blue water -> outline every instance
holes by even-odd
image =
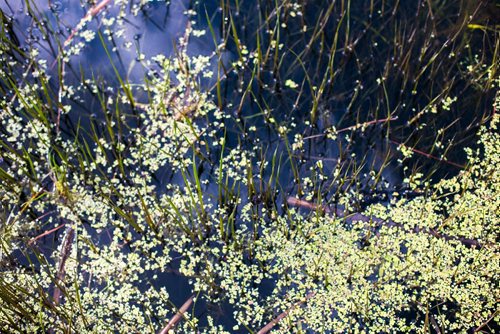
[[[188,20],[184,12],[190,9],[195,10],[196,28],[207,30],[206,36],[189,39],[188,54],[213,56],[212,71],[226,77],[222,84],[222,101],[217,101],[232,118],[227,123],[226,148],[262,146],[263,159],[271,160],[275,150],[283,162],[278,183],[282,190],[269,204],[279,207],[286,202],[286,196],[296,196],[298,188],[294,181],[284,142],[260,114],[261,106],[268,105],[277,123],[295,124],[295,128],[287,135],[291,143],[296,132],[313,138],[304,142],[305,153],[296,160],[298,171],[303,176],[317,160],[323,159],[325,174],[330,175],[339,163],[346,169],[354,164],[361,182],[347,186],[325,185],[324,197],[334,203],[336,195],[352,187],[367,195],[366,199],[357,204],[360,209],[374,201],[387,202],[392,190],[405,191],[403,164],[397,161],[400,156],[391,138],[403,142],[418,130],[407,122],[430,101],[435,91],[453,81],[443,75],[441,83],[416,79],[420,64],[409,65],[410,75],[398,66],[390,67],[384,90],[374,83],[386,70],[388,61],[403,63],[402,59],[391,58],[392,29],[390,15],[371,13],[367,1],[353,2],[348,37],[341,36],[334,67],[339,70],[334,82],[329,82],[318,107],[318,117],[315,123],[309,123],[312,97],[307,85],[302,95],[285,87],[286,78],[301,84],[306,73],[317,86],[321,83],[323,73],[328,70],[328,55],[320,52],[322,45],[318,42],[308,49],[309,41],[314,34],[313,28],[325,4],[321,1],[312,1],[304,11],[304,16],[290,22],[283,30],[282,43],[289,49],[279,60],[283,65],[276,71],[271,61],[259,67],[260,79],[253,81],[252,90],[256,95],[241,102],[243,91],[252,76],[252,65],[240,71],[226,71],[217,67],[214,42],[222,43],[224,31],[232,29],[224,20],[218,1],[208,1],[196,6],[186,0],[168,2],[152,1],[135,16],[129,15],[123,27],[123,35],[103,44],[97,36],[83,48],[81,54],[72,57],[65,70],[65,85],[96,78],[115,89],[105,93],[112,96],[120,87],[110,62],[114,64],[123,79],[131,83],[144,83],[149,70],[139,58],[142,53],[147,60],[158,53],[173,57],[178,39],[183,36]],[[87,11],[76,0],[52,1],[50,6],[43,0],[32,1],[30,5],[37,15],[27,15],[28,9],[24,1],[0,0],[0,8],[12,21],[13,32],[19,47],[28,51],[32,45],[40,50],[39,58],[47,61],[54,91],[58,90],[57,43],[65,40]],[[450,125],[449,138],[470,136],[482,119],[491,100],[492,91],[477,92],[462,78],[457,78],[451,89],[454,95],[470,94],[477,102],[465,102],[461,107],[476,105],[475,112],[456,119],[457,113],[439,118],[422,135],[423,141],[432,143],[433,130]],[[273,5],[250,1],[241,3],[239,8],[231,1],[238,38],[253,51],[258,43],[268,44],[270,37],[258,15],[270,14]],[[93,121],[98,125],[104,118],[98,99],[90,90],[81,90],[75,100],[67,101],[75,108],[61,121],[63,136],[72,136],[74,124],[79,122],[87,129]],[[167,286],[174,304],[181,305],[190,295],[188,279],[174,273],[162,274],[152,285]],[[346,131],[335,142],[319,136],[332,126],[341,129],[360,123],[386,118],[391,113],[399,118],[390,124],[379,124],[367,127],[366,132]],[[446,164],[439,165],[418,157],[405,165],[410,168],[420,168],[434,177],[456,174],[459,170]],[[426,1],[400,1],[395,21],[401,25],[416,20]],[[339,15],[335,10],[324,28],[321,39],[327,46],[332,44]],[[234,39],[229,38],[220,63],[227,68],[239,58]],[[217,195],[218,188],[210,174],[213,166],[200,163],[200,177],[210,181],[203,190],[208,195]],[[94,31],[103,27],[102,20],[117,15],[116,6],[110,6],[87,25]],[[182,179],[166,168],[156,175],[160,189],[169,182],[182,184]],[[220,322],[230,327],[234,326],[229,305],[222,305]],[[374,184],[364,175],[372,170],[377,172],[385,166],[380,183]],[[55,246],[58,233],[44,239],[43,249],[49,253]],[[134,89],[136,101],[147,102],[147,96],[139,89]],[[307,51],[307,63],[299,64],[296,55]],[[52,33],[44,34],[35,20],[41,20]],[[457,148],[452,158],[463,164],[463,156]],[[207,89],[215,84],[214,79],[201,82],[202,87]],[[263,296],[272,289],[272,281],[262,287]],[[300,20],[304,20],[310,29],[301,34]],[[199,305],[197,312],[204,314],[211,305]],[[424,42],[417,42],[411,50],[415,62],[415,49],[422,47]],[[209,30],[207,16],[212,21],[214,37]],[[241,197],[248,197],[247,189],[242,189]],[[107,242],[104,235],[97,236],[103,244]],[[445,38],[437,36],[435,41],[442,44]],[[258,128],[255,133],[247,131],[251,126]],[[342,46],[353,45],[355,52]],[[420,93],[412,93],[414,84]],[[214,152],[214,162],[221,152]],[[269,177],[271,171],[269,167],[264,175]],[[390,139],[387,135],[388,129],[392,130]]]

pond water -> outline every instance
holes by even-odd
[[[277,18],[272,4],[254,2],[235,3],[222,10],[216,1],[202,3],[178,0],[169,2],[151,1],[141,7],[132,0],[126,10],[138,12],[136,16],[130,15],[105,48],[98,36],[94,36],[72,58],[64,72],[67,86],[96,77],[112,87],[119,86],[112,62],[121,77],[131,83],[142,84],[150,69],[143,60],[158,54],[173,56],[179,39],[183,35],[189,20],[196,22],[196,29],[207,31],[206,35],[189,39],[188,54],[211,56],[211,70],[225,77],[222,83],[222,101],[217,101],[224,111],[234,117],[235,125],[228,127],[235,136],[228,136],[230,146],[242,140],[253,146],[253,138],[265,138],[270,152],[282,143],[265,120],[272,115],[278,125],[296,123],[293,132],[312,138],[305,141],[307,148],[306,160],[331,159],[333,165],[343,151],[356,154],[365,164],[379,170],[384,156],[396,156],[397,143],[414,140],[412,136],[418,136],[423,151],[440,158],[447,151],[447,158],[460,164],[464,162],[460,149],[464,143],[455,144],[457,133],[466,138],[472,135],[489,111],[493,92],[485,90],[475,91],[465,74],[453,72],[461,67],[452,57],[459,57],[461,53],[472,52],[481,42],[474,32],[463,32],[463,36],[451,34],[467,2],[449,5],[448,26],[437,18],[431,23],[418,21],[426,16],[426,2],[403,1],[394,6],[387,4],[384,9],[392,13],[378,12],[363,2],[349,5],[349,18],[342,17],[342,7],[332,6],[329,16],[322,12],[324,4],[312,2],[300,10],[293,10],[293,4],[285,2],[282,6],[283,13]],[[3,0],[0,7],[10,22],[15,40],[21,48],[39,47],[38,59],[46,59],[57,90],[57,43],[65,42],[88,11],[77,2],[36,0],[27,2]],[[257,44],[270,45],[272,31],[266,27],[280,19],[282,30],[275,58],[269,56],[256,68],[250,66],[225,72],[239,57],[235,39],[226,37],[234,31],[247,50],[256,50]],[[68,116],[74,123],[81,119],[101,116],[99,103],[95,94],[82,90],[69,102],[75,104],[76,111]],[[471,95],[464,106],[455,104],[447,114],[440,114],[428,120],[430,124],[418,124],[418,114],[427,109],[433,100],[438,101],[442,94],[444,100],[446,96]],[[367,127],[369,133],[350,131],[352,144],[341,143],[333,144],[320,135],[333,126],[340,130],[358,124],[394,117],[391,122],[381,122]],[[458,172],[453,165],[439,164],[425,156],[417,157],[408,163],[440,175]],[[109,5],[84,28],[106,32],[105,20],[118,14],[118,6]],[[400,165],[385,169],[384,176],[392,185],[401,184],[403,175]],[[315,106],[308,85],[320,87],[323,82],[325,87]],[[286,88],[286,79],[301,83],[301,91]],[[218,60],[215,54],[214,41],[226,44]],[[212,89],[216,80],[212,77],[201,84],[203,88]],[[253,136],[240,133],[254,125],[259,129]],[[435,64],[425,59],[427,53],[438,58]],[[325,50],[335,43],[333,58]],[[341,19],[347,21],[336,34],[337,24]],[[148,99],[138,91],[136,99],[144,102]],[[321,30],[314,31],[317,20],[322,20]],[[473,113],[458,110],[472,107],[479,112]],[[310,122],[312,109],[316,109],[314,122]],[[447,129],[441,136],[435,136],[439,129]],[[254,97],[243,93],[250,87]],[[266,21],[261,21],[265,13],[271,14]],[[434,145],[438,137],[443,146]],[[263,110],[272,113],[262,118]],[[234,25],[228,23],[229,11]],[[430,75],[422,76],[425,70],[431,71]],[[212,35],[206,19],[211,21]],[[84,40],[77,35],[75,43]],[[250,78],[256,69],[258,77]],[[329,70],[334,76],[324,76]],[[482,57],[491,57],[486,51]],[[191,17],[185,14],[192,9]]]
[[[174,58],[182,47],[179,42],[188,27],[200,32],[200,36],[191,36],[187,45],[188,56],[210,56],[209,69],[214,75],[199,80],[199,89],[208,91],[215,104],[226,116],[226,150],[239,147],[261,153],[254,162],[279,160],[281,167],[271,195],[242,188],[238,195],[282,210],[288,196],[300,196],[302,191],[296,175],[307,175],[320,160],[325,175],[333,175],[337,169],[345,178],[341,185],[325,182],[321,185],[321,197],[332,206],[340,194],[355,190],[363,195],[351,204],[360,210],[375,202],[387,203],[395,191],[411,196],[418,195],[404,179],[421,172],[425,181],[434,182],[443,177],[457,174],[465,162],[462,147],[474,145],[476,131],[490,116],[494,91],[486,76],[477,78],[467,71],[469,67],[494,62],[494,46],[484,31],[464,28],[461,20],[465,14],[474,15],[477,24],[489,24],[497,13],[486,13],[487,0],[474,7],[471,1],[444,1],[431,12],[428,1],[282,1],[193,1],[183,0],[138,2],[110,1],[83,28],[77,28],[91,6],[72,0],[0,0],[0,7],[12,42],[27,53],[34,48],[39,50],[36,59],[46,60],[52,92],[75,90],[60,100],[73,109],[60,117],[61,133],[68,138],[75,136],[77,125],[86,130],[96,127],[98,133],[105,133],[108,116],[115,112],[103,107],[102,99],[115,98],[122,82],[129,83],[136,103],[149,104],[148,93],[141,87],[157,74],[158,65],[148,60],[159,53]],[[166,287],[174,304],[179,306],[190,296],[189,279],[176,274],[175,266],[170,273],[162,274],[147,284]],[[205,196],[218,197],[219,188],[214,177],[220,150],[214,150],[206,160],[196,163]],[[184,184],[183,176],[165,167],[154,174],[160,195],[168,184]],[[210,309],[216,307],[200,303],[195,312],[221,314],[219,322],[232,328],[231,307],[226,302],[217,313]],[[141,127],[136,107],[120,104],[130,127]],[[56,247],[60,231],[44,238],[40,247],[48,256]],[[401,143],[415,149],[413,157],[404,160],[399,149]],[[264,181],[274,176],[270,163],[260,174]],[[61,49],[74,53],[62,68]],[[94,231],[97,242],[104,244],[112,239]],[[21,68],[15,69],[18,74],[30,69],[29,57]],[[123,9],[128,14],[119,26],[116,21]],[[274,287],[270,284],[261,286],[264,295]],[[23,76],[17,76],[19,86],[25,80]],[[196,122],[215,122],[211,117]],[[302,147],[290,152],[293,143]],[[129,134],[125,129],[123,136],[125,143]],[[82,31],[94,31],[86,36]]]

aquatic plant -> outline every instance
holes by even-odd
[[[45,42],[38,44],[20,40],[18,29],[2,9],[0,88],[2,92],[0,122],[0,332],[209,332],[430,332],[493,331],[500,320],[498,309],[499,282],[500,166],[498,53],[499,35],[496,27],[481,30],[474,25],[489,27],[487,16],[461,16],[451,25],[445,14],[458,6],[445,0],[419,10],[413,27],[397,28],[403,18],[392,18],[399,7],[376,1],[351,9],[351,1],[308,4],[302,1],[260,2],[253,21],[242,13],[245,3],[223,4],[211,18],[209,10],[195,4],[184,12],[185,21],[170,54],[146,55],[127,31],[127,23],[148,12],[148,2],[102,1],[88,7],[65,36],[57,29],[61,16],[48,21],[33,1],[25,8]],[[107,59],[107,66],[98,73],[74,66],[87,48],[98,46]],[[463,137],[475,136],[461,161],[451,161],[447,152],[462,149],[449,133],[467,124]],[[206,35],[214,40],[213,51],[194,53],[188,47]],[[484,50],[495,49],[494,55],[472,56],[477,40],[468,34],[483,32]],[[382,72],[362,74],[368,65],[381,61],[375,56],[392,49],[394,59],[382,59]],[[136,43],[135,58],[126,67],[116,45],[129,48]],[[372,43],[369,56],[356,46],[366,35]],[[468,119],[462,107],[489,104]],[[429,34],[408,40],[421,23]],[[247,39],[240,19],[257,29]],[[391,164],[403,175],[400,181],[391,181]],[[436,179],[443,165],[453,168],[454,173]],[[142,68],[144,76],[133,82],[135,66]],[[468,13],[472,6],[465,0],[459,7]],[[337,121],[334,109],[347,109]],[[434,46],[439,38],[450,38],[441,46]],[[441,24],[451,29],[446,35],[438,29]],[[333,88],[340,81],[343,92]]]

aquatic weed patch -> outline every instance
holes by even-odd
[[[496,11],[486,0],[475,6],[469,1],[407,2],[400,3],[335,1],[227,2],[219,4],[104,1],[85,4],[77,13],[55,3],[49,8],[39,1],[2,5],[0,151],[0,330],[11,332],[271,332],[424,332],[493,331],[497,325],[499,196],[498,143],[498,28],[492,24]]]

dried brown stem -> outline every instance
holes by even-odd
[[[65,223],[62,223],[62,224],[41,234],[33,238],[28,241],[28,244],[33,244],[33,243],[41,238],[54,232],[65,226]]]
[[[292,310],[306,302],[315,295],[315,292],[311,292],[307,294],[307,295],[304,299],[292,305],[289,309],[285,311],[280,314],[265,326],[256,333],[258,334],[264,334],[268,332],[279,322],[287,316]]]
[[[409,149],[413,152],[421,155],[431,159],[445,163],[461,169],[465,169],[465,166],[454,162],[450,161],[434,156],[430,154],[414,148],[406,146]],[[398,145],[399,146],[403,145],[403,144],[393,140],[391,140],[391,142]]]
[[[335,134],[338,134],[347,131],[355,130],[366,127],[370,125],[381,123],[385,123],[385,122],[397,120],[398,118],[396,115],[395,117],[387,118],[376,120],[374,120],[358,124],[351,126],[335,131]],[[303,138],[304,140],[317,138],[326,136],[327,134],[322,133],[316,135],[308,136]]]
[[[170,320],[160,333],[161,334],[166,334],[181,320],[184,315],[184,314],[190,307],[193,302],[195,296],[193,294],[192,296],[188,298],[184,304],[180,307],[178,311]]]
[[[488,326],[488,323],[495,318],[500,311],[500,309],[497,309],[488,319],[474,330],[474,333],[483,332],[482,329],[487,326]],[[500,300],[497,299],[497,302],[499,302]],[[489,331],[483,331],[486,333]]]
[[[58,286],[63,282],[65,274],[65,265],[68,258],[71,252],[73,242],[74,238],[74,230],[72,227],[68,226],[65,238],[64,238],[61,251],[59,262],[56,279],[56,284],[55,289],[53,295],[54,304],[57,305],[59,304],[61,296],[61,290]]]
[[[300,207],[312,210],[319,210],[328,213],[334,213],[337,217],[342,217],[348,221],[376,222],[380,226],[384,225],[390,227],[395,227],[403,229],[406,227],[403,224],[395,222],[391,220],[385,220],[372,216],[368,216],[358,213],[347,214],[342,206],[338,206],[334,211],[329,206],[316,204],[293,197],[288,197],[287,201],[288,205]],[[474,247],[481,249],[483,246],[478,240],[459,237],[442,234],[431,228],[417,227],[412,228],[411,232],[415,233],[419,233],[421,232],[426,233],[438,238],[441,238],[447,241],[457,241],[468,247]]]
[[[102,0],[101,2],[94,6],[90,8],[86,15],[82,18],[75,28],[74,28],[69,36],[65,41],[63,45],[65,47],[70,43],[76,34],[81,28],[85,21],[86,21],[100,13],[111,1],[112,0]]]

